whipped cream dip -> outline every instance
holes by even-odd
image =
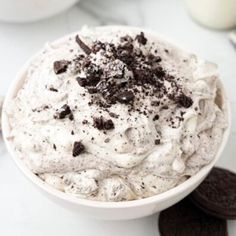
[[[25,74],[25,82],[7,109],[11,131],[9,137],[17,154],[33,173],[54,188],[77,197],[101,201],[126,201],[144,198],[164,192],[178,185],[196,173],[213,159],[222,140],[223,133],[227,126],[227,114],[225,102],[218,77],[217,66],[182,50],[160,38],[154,37],[148,33],[124,27],[114,27],[112,28],[85,28],[79,32],[61,41],[46,45],[42,51],[31,63]]]

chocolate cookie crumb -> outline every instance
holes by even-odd
[[[81,87],[85,87],[87,85],[87,81],[86,78],[77,77],[76,79],[77,81]]]
[[[55,119],[63,119],[67,117],[69,114],[69,119],[73,119],[73,115],[70,108],[66,103],[65,105],[64,105],[58,110],[54,116]]]
[[[49,90],[54,92],[58,92],[58,90],[52,87],[50,87]]]
[[[178,97],[177,98],[177,103],[181,106],[185,108],[187,108],[191,107],[193,103],[192,98],[189,97],[184,94],[182,94]]]
[[[155,121],[159,119],[159,115],[156,114],[153,118],[153,121]]]
[[[66,72],[69,64],[70,64],[70,61],[65,60],[61,60],[59,61],[55,61],[53,65],[55,74],[60,74]]]
[[[166,105],[165,104],[162,108],[163,110],[167,110],[169,107]]]
[[[88,124],[88,120],[83,120],[82,123],[83,125]]]
[[[106,121],[105,121],[104,125],[104,129],[107,130],[115,129],[114,128],[114,124],[112,120],[110,119]]]
[[[120,116],[112,112],[109,112],[109,115],[113,118],[118,118]]]
[[[75,157],[79,155],[85,151],[85,147],[82,143],[81,141],[76,141],[75,143],[74,141],[73,150],[73,157]]]
[[[80,39],[79,35],[76,35],[76,39],[75,39],[78,44],[83,51],[88,55],[90,54],[92,50]]]
[[[147,38],[145,37],[143,32],[139,33],[141,34],[136,35],[135,40],[137,40],[140,44],[145,45],[146,45],[147,41]]]
[[[68,117],[71,121],[74,120],[74,116],[71,112]]]
[[[155,145],[159,145],[160,143],[160,139],[156,139],[155,141]]]
[[[93,119],[94,123],[93,126],[99,130],[109,130],[114,129],[114,124],[112,120],[111,119],[107,120],[105,120],[102,116],[100,117],[94,117]]]
[[[88,92],[88,93],[93,94],[97,93],[97,89],[92,87],[91,88],[87,88]]]
[[[106,138],[104,141],[105,143],[109,143],[110,142],[110,138]]]
[[[152,101],[151,104],[151,106],[159,106],[160,104],[160,102],[158,101]]]

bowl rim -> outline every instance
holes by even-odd
[[[228,140],[231,128],[231,112],[229,100],[226,94],[225,89],[220,79],[219,80],[220,86],[222,90],[225,101],[226,111],[228,115],[228,126],[224,132],[222,141],[220,146],[216,154],[214,159],[208,164],[200,169],[197,173],[186,180],[182,183],[162,193],[149,197],[141,199],[129,201],[117,202],[107,202],[97,201],[79,198],[72,195],[67,194],[58,190],[47,184],[33,173],[30,170],[17,155],[13,149],[11,142],[7,139],[8,135],[10,129],[6,112],[5,111],[6,108],[18,91],[24,82],[24,76],[26,71],[28,67],[35,58],[42,53],[44,49],[41,49],[30,58],[26,62],[18,72],[15,77],[10,86],[5,97],[3,105],[2,114],[2,131],[3,139],[6,145],[7,149],[14,161],[18,167],[29,180],[44,191],[62,200],[78,205],[82,205],[86,207],[109,209],[130,208],[139,206],[143,206],[155,203],[156,204],[163,201],[171,198],[183,192],[191,186],[198,183],[214,166],[220,157],[225,147]],[[179,46],[173,43],[169,40],[154,31],[140,28],[136,27],[126,26],[104,26],[96,27],[96,29],[114,29],[122,27],[136,32],[145,31],[143,32],[153,35],[151,37],[160,38],[173,45],[179,48]],[[66,35],[52,42],[54,44],[60,43],[78,33],[79,31]]]

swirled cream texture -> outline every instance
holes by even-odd
[[[85,28],[76,34],[45,46],[42,52],[32,60],[24,75],[24,83],[7,110],[11,131],[9,137],[18,155],[31,171],[48,184],[61,191],[82,198],[101,201],[126,201],[144,198],[164,192],[178,185],[196,173],[213,159],[221,143],[223,134],[227,126],[227,112],[224,98],[218,78],[217,66],[188,53],[169,43],[148,33],[124,27],[115,27],[111,28]]]

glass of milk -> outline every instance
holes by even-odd
[[[218,29],[224,29],[233,28],[236,24],[236,0],[185,0],[186,5],[188,10],[193,18],[194,19],[201,24],[211,28]]]

